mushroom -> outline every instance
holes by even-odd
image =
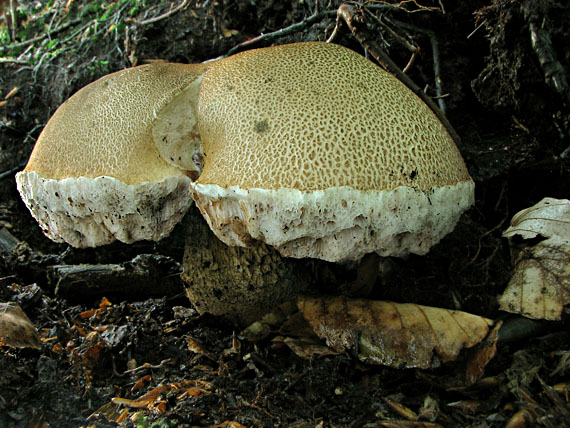
[[[146,65],[125,70],[106,76],[83,88],[61,105],[41,133],[25,169],[17,174],[16,181],[23,200],[48,237],[57,242],[65,241],[76,247],[98,246],[109,243],[117,239],[126,243],[144,239],[158,240],[170,233],[192,204],[189,190],[190,176],[196,176],[200,169],[201,153],[196,127],[195,103],[202,74],[207,66],[171,64],[157,61]],[[168,105],[175,97],[188,102],[174,109]],[[183,116],[184,122],[175,119]]]
[[[334,44],[308,42],[247,51],[211,64],[201,83],[198,100],[198,127],[205,159],[201,176],[191,184],[194,200],[216,236],[228,245],[245,246],[261,241],[273,246],[284,256],[298,258],[311,257],[335,262],[357,260],[367,253],[375,252],[382,256],[402,256],[409,253],[424,254],[454,228],[460,216],[474,201],[474,184],[452,138],[433,112],[401,82],[355,52]]]
[[[195,201],[215,235],[228,245],[249,246],[258,240],[276,248],[283,256],[338,261],[357,260],[368,253],[401,256],[409,253],[424,254],[455,226],[461,214],[474,202],[474,185],[459,152],[447,130],[426,105],[397,79],[351,50],[333,44],[310,42],[253,50],[207,64],[181,65],[158,62],[109,75],[81,90],[60,107],[41,134],[26,169],[17,175],[18,190],[49,238],[79,247],[100,245],[118,239],[126,243],[141,239],[157,240],[167,235],[189,208],[188,185]]]

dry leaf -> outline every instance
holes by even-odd
[[[339,352],[334,351],[323,343],[320,339],[312,337],[303,337],[295,338],[291,337],[277,336],[271,341],[275,344],[283,343],[297,355],[301,358],[310,359],[313,357],[319,357],[333,355],[337,355]]]
[[[418,415],[410,409],[402,404],[388,397],[383,397],[384,402],[396,413],[400,416],[404,418],[409,421],[414,421],[418,419]]]
[[[225,38],[229,38],[239,34],[239,31],[234,29],[228,29],[227,27],[221,26],[221,29]]]
[[[176,400],[181,400],[189,396],[195,396],[203,394],[212,394],[213,386],[211,382],[200,380],[183,380],[183,381],[167,384],[160,385],[149,391],[136,399],[130,399],[119,397],[112,398],[110,403],[104,405],[90,415],[88,419],[93,419],[99,415],[103,415],[110,421],[118,422],[125,419],[128,414],[120,410],[121,408],[132,409],[147,409],[159,414],[162,414],[166,412],[168,401],[167,395],[173,392],[177,394]]]
[[[210,425],[209,428],[246,428],[245,426],[235,421],[224,421],[223,423],[214,425]]]
[[[300,299],[299,308],[319,336],[326,339],[328,344],[336,350],[344,351],[358,345],[359,357],[365,361],[399,367],[428,367],[437,365],[438,361],[431,361],[434,349],[443,361],[455,360],[461,348],[473,346],[486,336],[491,321],[467,313],[410,304],[397,304],[389,302],[377,302],[362,300],[345,300],[338,298],[320,300],[312,299]]]
[[[397,420],[391,420],[389,421],[382,421],[378,423],[378,426],[389,428],[442,428],[442,425],[434,423],[428,422],[417,421]]]
[[[445,362],[455,360],[462,348],[471,348],[485,338],[493,322],[488,319],[463,312],[410,304],[400,304],[389,302],[356,299],[330,298],[321,299],[301,297],[298,300],[298,308],[318,336],[324,339],[331,348],[338,352],[354,349],[361,361],[401,368],[429,368],[438,366],[441,361]]]
[[[528,241],[523,245],[512,244],[516,254],[515,269],[507,288],[499,300],[500,308],[506,311],[523,315],[530,318],[538,319],[559,320],[564,306],[570,302],[570,201],[545,198],[537,204],[518,213],[513,218],[510,226],[502,235],[509,238],[518,235]]]
[[[19,305],[10,303],[0,303],[0,342],[12,347],[23,348],[31,348],[40,349],[41,343],[37,330],[22,310]]]
[[[213,361],[217,361],[217,358],[215,354],[211,352],[204,346],[202,342],[189,336],[184,336],[187,343],[188,349],[190,351],[197,354],[202,355],[209,359]]]
[[[4,100],[7,100],[11,98],[16,95],[20,88],[18,87],[13,87],[7,94],[4,98]]]
[[[491,331],[487,336],[482,346],[478,347],[468,360],[466,374],[466,385],[472,385],[484,376],[484,370],[487,365],[496,354],[497,350],[497,344],[499,337],[499,331],[503,323],[499,320],[494,326]]]

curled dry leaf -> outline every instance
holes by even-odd
[[[109,421],[122,422],[129,412],[120,411],[121,407],[128,409],[145,409],[157,414],[164,414],[167,410],[167,405],[174,401],[173,399],[168,397],[171,393],[176,396],[176,401],[180,401],[186,398],[203,394],[212,394],[213,386],[211,382],[200,380],[188,380],[167,384],[162,384],[154,388],[143,395],[135,399],[130,399],[119,397],[112,398],[111,402],[105,404],[89,416],[88,420],[103,416]]]
[[[495,324],[483,343],[475,351],[468,360],[466,374],[466,384],[469,385],[476,383],[484,374],[484,370],[487,365],[496,354],[497,350],[497,345],[499,337],[499,332],[502,325],[502,321],[500,321]]]
[[[10,303],[0,303],[0,342],[12,347],[21,348],[33,348],[38,349],[42,346],[39,336],[35,327],[22,310],[19,305]]]
[[[515,258],[515,269],[507,288],[499,300],[500,308],[506,311],[519,314],[536,319],[559,320],[564,306],[570,303],[570,201],[546,198],[533,206],[521,211],[514,216],[508,229],[502,235],[509,238],[517,235],[526,240],[523,244],[515,244],[511,241]]]
[[[402,368],[429,368],[436,367],[442,362],[455,361],[462,348],[471,348],[485,338],[493,322],[489,319],[463,312],[411,304],[399,304],[390,302],[355,299],[351,300],[336,297],[323,299],[300,297],[298,301],[298,308],[318,336],[325,340],[330,347],[339,353],[353,348],[361,360],[368,363],[379,364]]]

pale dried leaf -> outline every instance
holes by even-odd
[[[523,315],[530,318],[538,319],[559,320],[564,306],[570,303],[570,201],[546,198],[537,204],[516,214],[512,220],[511,225],[503,235],[507,237],[519,235],[526,239],[542,238],[539,242],[522,245],[513,244],[513,250],[516,255],[515,269],[507,288],[499,300],[500,308],[506,311]]]
[[[35,327],[22,310],[19,305],[10,303],[0,303],[0,342],[12,347],[23,348],[34,348],[39,349],[41,346],[40,338]]]
[[[526,239],[534,238],[539,235],[546,238],[557,237],[568,242],[570,239],[570,200],[549,198],[545,198],[536,204],[519,212],[513,216],[510,227],[503,234],[504,237],[512,237],[515,235],[519,235]]]
[[[493,322],[485,318],[463,312],[410,304],[398,304],[390,302],[363,300],[359,299],[327,298],[322,299],[299,297],[298,308],[318,336],[324,339],[331,348],[339,352],[355,349],[360,359],[365,362],[402,368],[407,367],[429,368],[438,366],[441,361],[445,362],[455,360],[462,348],[471,348],[485,338]]]

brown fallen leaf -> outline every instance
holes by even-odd
[[[530,408],[524,408],[514,414],[505,424],[505,428],[526,428],[527,425],[532,424],[536,421],[536,415],[534,410]]]
[[[206,348],[202,342],[189,336],[183,336],[187,343],[188,350],[194,353],[204,356],[212,361],[217,361],[217,358],[215,354],[211,352]]]
[[[245,426],[235,421],[224,421],[223,423],[214,425],[210,425],[209,428],[246,428]]]
[[[182,400],[188,396],[195,396],[203,394],[212,394],[213,384],[203,380],[183,380],[183,381],[167,384],[160,385],[149,391],[136,399],[130,399],[119,397],[113,397],[110,402],[103,405],[88,417],[89,420],[96,418],[100,415],[105,417],[107,420],[117,422],[124,420],[129,414],[121,409],[144,409],[152,411],[159,414],[164,414],[167,408],[168,400],[166,396],[170,393],[177,393],[176,400]]]
[[[410,409],[402,404],[388,397],[383,397],[384,402],[396,413],[400,416],[404,418],[409,421],[414,421],[418,419],[418,415]]]
[[[466,374],[466,385],[471,385],[478,381],[484,374],[484,370],[487,365],[496,354],[497,350],[497,344],[499,337],[499,331],[502,325],[502,321],[498,321],[494,326],[491,331],[487,336],[482,346],[478,347],[468,360]]]
[[[38,333],[35,327],[22,310],[19,305],[12,303],[0,303],[0,343],[13,347],[20,348],[31,348],[40,349],[41,345],[41,341]]]
[[[290,349],[298,356],[305,359],[309,359],[313,357],[319,357],[331,355],[338,355],[339,352],[334,351],[323,343],[320,339],[312,337],[303,337],[295,338],[291,337],[277,336],[271,341],[275,344],[281,343],[285,345]]]
[[[504,237],[511,238],[517,235],[527,240],[522,244],[511,243],[515,257],[515,269],[508,286],[499,301],[500,309],[536,319],[559,320],[564,306],[570,303],[570,201],[546,198],[533,206],[521,211],[514,216],[508,229],[503,233]]]
[[[378,423],[378,426],[389,428],[442,428],[442,425],[434,423],[428,422],[418,421],[396,420],[391,420],[389,421],[382,421]]]
[[[399,304],[391,302],[356,299],[350,300],[338,297],[317,299],[317,298],[300,297],[297,302],[298,308],[318,336],[326,340],[328,346],[340,353],[354,348],[360,360],[369,363],[385,365],[400,368],[428,368],[437,367],[442,362],[456,360],[461,349],[473,347],[487,336],[492,320],[460,311],[455,311],[412,304]]]

